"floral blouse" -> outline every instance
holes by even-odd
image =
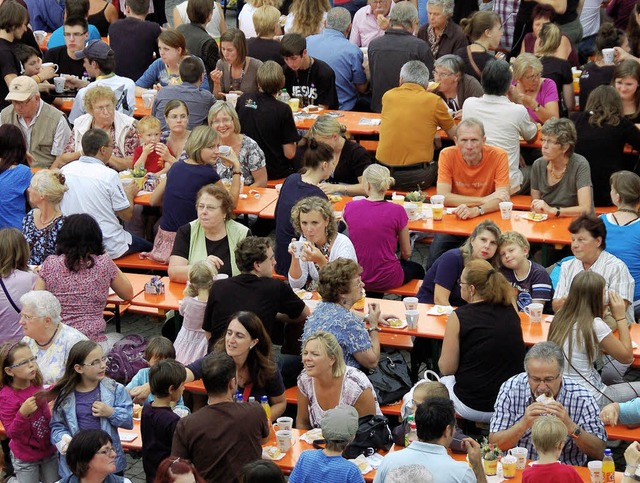
[[[28,263],[30,265],[41,265],[48,256],[55,253],[57,237],[65,219],[62,215],[55,219],[46,226],[41,229],[37,228],[34,222],[34,210],[31,210],[24,218],[22,224],[22,232],[31,250],[31,254]]]
[[[124,146],[120,147],[116,142],[115,137],[115,130],[112,125],[108,133],[113,144],[113,156],[121,158],[133,157],[135,149],[140,143],[138,133],[135,125],[132,125],[127,133],[125,137]],[[71,153],[75,151],[75,140],[78,133],[76,129],[73,129],[70,137],[64,149],[64,153]]]
[[[256,181],[251,173],[267,166],[264,153],[255,140],[243,134],[241,146],[238,156],[240,163],[245,185],[251,185]],[[221,179],[232,179],[232,167],[225,166],[219,158],[216,162],[216,169]]]

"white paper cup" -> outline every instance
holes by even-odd
[[[499,205],[500,210],[501,214],[501,218],[504,220],[509,220],[511,217],[513,205],[513,203],[509,201],[505,201],[507,202],[500,202]]]
[[[293,422],[293,418],[289,417],[279,417],[276,421],[276,425],[278,430],[283,431],[291,431],[292,429]]]
[[[54,77],[53,82],[54,80],[55,92],[58,93],[62,93],[64,92],[65,84],[65,78],[60,76],[56,77]]]
[[[37,30],[33,32],[34,35],[38,44],[42,43],[44,40],[46,36],[46,31],[42,30]]]
[[[433,195],[432,197],[431,195],[430,201],[432,205],[444,205],[445,197],[444,195]]]
[[[537,323],[541,322],[544,305],[543,304],[537,303],[533,303],[524,307],[524,312],[528,314],[531,322]]]
[[[134,182],[134,179],[132,178],[121,178],[121,182],[123,185],[127,185]]]
[[[219,153],[223,155],[228,155],[231,151],[231,147],[226,145],[219,145],[218,148]]]
[[[509,454],[517,458],[516,467],[517,470],[523,470],[526,468],[526,464],[528,453],[528,449],[525,447],[514,447],[508,451],[508,455]]]
[[[237,103],[238,95],[234,93],[227,93],[229,94],[224,94],[225,96],[226,101],[228,102],[235,108]]]
[[[591,479],[591,483],[603,483],[602,461],[588,461],[588,467],[590,474]]]
[[[416,220],[418,216],[418,208],[417,204],[413,203],[405,203],[404,206],[406,212],[409,219],[410,220]]]
[[[610,65],[614,63],[614,48],[604,48],[606,49],[602,49],[602,54],[604,63]]]
[[[226,279],[230,278],[229,277],[227,274],[219,273],[214,277],[214,280],[218,281]]]
[[[300,258],[302,254],[305,244],[305,242],[301,241],[293,241],[292,243],[294,247],[295,253],[295,258]]]
[[[405,196],[401,195],[393,195],[392,197],[392,201],[397,204],[404,205]]]
[[[58,72],[59,66],[56,64],[52,62],[48,62],[41,64],[41,67],[46,68],[46,67],[50,67],[54,68],[54,72]]]
[[[279,193],[283,185],[282,183],[278,183],[280,184],[276,184],[275,187],[276,192]]]
[[[403,300],[405,307],[406,311],[413,310],[417,310],[418,308],[418,304],[419,302],[417,297],[405,297]]]
[[[280,430],[276,431],[276,435],[277,445],[281,452],[286,453],[290,449],[292,440],[292,430]]]
[[[419,316],[419,311],[417,310],[406,310],[405,312],[405,316],[407,323],[409,329],[416,329],[418,324]]]

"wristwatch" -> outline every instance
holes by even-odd
[[[574,439],[576,439],[580,437],[582,433],[582,428],[578,425],[576,425],[576,427],[572,433],[571,432],[571,437]]]
[[[479,213],[480,217],[481,216],[485,214],[485,212],[481,205],[479,205],[477,206]]]
[[[378,327],[369,327],[368,329],[367,327],[367,332],[370,333],[374,331],[376,331],[380,332],[380,328]]]

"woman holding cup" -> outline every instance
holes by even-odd
[[[611,402],[626,402],[637,396],[640,389],[640,382],[624,382],[617,384],[605,385],[601,376],[594,366],[602,352],[606,352],[609,356],[622,364],[631,364],[634,359],[630,333],[627,322],[625,300],[617,293],[613,291],[605,292],[605,279],[597,273],[589,270],[577,274],[573,280],[564,305],[557,311],[549,330],[548,340],[554,342],[562,348],[565,360],[564,376],[581,385],[595,397],[601,407]],[[611,329],[603,320],[606,304],[615,320],[618,336],[614,335]],[[604,300],[608,297],[608,305]]]
[[[501,386],[510,377],[520,373],[524,359],[525,349],[520,321],[515,305],[512,288],[506,278],[486,260],[476,259],[468,262],[462,272],[459,283],[462,297],[467,303],[452,312],[447,321],[441,354],[438,364],[442,375],[441,382],[447,386],[457,414],[472,421],[488,423],[491,418],[495,401]]]
[[[241,30],[233,28],[223,33],[220,38],[220,42],[222,58],[218,62],[215,69],[210,74],[213,84],[213,94],[219,99],[225,99],[225,94],[235,94],[235,100],[244,93],[253,93],[258,92],[257,75],[258,68],[262,65],[261,61],[247,56],[247,47],[245,35]]]

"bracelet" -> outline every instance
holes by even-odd
[[[241,176],[243,174],[240,172],[233,171],[232,174],[233,175],[237,175]]]
[[[559,207],[556,207],[556,211],[555,215],[556,217],[560,217],[560,214],[561,212]]]
[[[375,331],[380,332],[380,328],[378,327],[369,327],[367,330],[368,333],[370,334]]]
[[[43,82],[42,81],[42,80],[40,76],[36,74],[32,77],[37,77],[38,80],[37,81],[38,84]]]

